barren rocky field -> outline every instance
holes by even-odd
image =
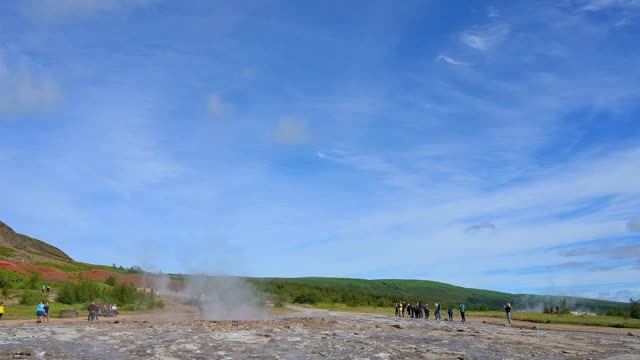
[[[388,317],[377,315],[342,313],[306,309],[298,313],[275,316],[259,321],[215,321],[193,320],[191,314],[182,314],[183,320],[172,320],[165,316],[155,316],[103,319],[94,322],[56,320],[44,325],[31,322],[0,322],[0,358],[17,359],[47,358],[52,359],[383,359],[607,359],[613,360],[640,359],[640,340],[637,334],[629,336],[627,331],[599,331],[581,327],[581,331],[534,329],[532,324],[509,327],[499,324],[476,322],[464,323]]]

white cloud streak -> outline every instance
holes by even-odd
[[[462,33],[460,38],[462,42],[468,46],[478,50],[488,50],[498,45],[504,41],[511,31],[510,25],[505,23],[492,23],[487,25],[476,27]]]
[[[463,66],[468,66],[469,64],[465,62],[453,59],[453,58],[444,55],[440,55],[436,57],[436,61],[443,61],[450,64],[454,65]]]

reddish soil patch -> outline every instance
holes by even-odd
[[[2,260],[0,260],[0,269],[6,270],[23,274],[27,274],[27,270],[20,269],[20,267],[14,263]]]
[[[146,281],[144,281],[143,276],[138,274],[119,274],[108,271],[109,270],[95,269],[87,270],[79,272],[68,272],[55,268],[44,266],[29,264],[16,264],[8,261],[0,260],[0,269],[11,271],[23,275],[30,275],[29,269],[40,272],[40,279],[44,281],[57,282],[64,282],[71,278],[76,278],[80,275],[86,279],[101,281],[105,280],[112,275],[116,275],[118,283],[133,284],[137,287],[143,287]]]

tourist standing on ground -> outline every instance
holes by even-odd
[[[452,306],[450,305],[448,308],[448,319],[449,321],[453,321],[453,316],[454,310]]]
[[[406,305],[403,300],[400,304],[400,309],[402,318],[403,317],[405,317]]]
[[[48,322],[49,320],[49,312],[50,306],[49,308],[49,303],[47,302],[44,307],[44,322]]]
[[[99,318],[100,305],[99,302],[97,302],[95,303],[94,318],[96,320],[100,319]]]
[[[1,321],[3,314],[4,316],[4,302],[0,302],[0,319]]]
[[[464,304],[462,304],[459,306],[461,317],[461,322],[466,322],[465,315],[466,308]]]
[[[511,313],[511,307],[510,303],[507,303],[504,307],[506,314],[506,315],[509,325],[511,325],[511,316],[510,311]]]
[[[395,316],[398,317],[399,315],[399,304],[397,301],[395,304]]]
[[[429,305],[426,301],[424,306],[425,312],[425,319],[428,320],[430,315],[430,310]]]
[[[37,307],[37,323],[41,323],[43,321],[44,313],[44,308],[45,306],[43,302],[41,300]]]
[[[94,316],[95,304],[93,301],[88,307],[88,321],[94,320]]]

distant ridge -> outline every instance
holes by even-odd
[[[10,227],[0,220],[0,258],[13,261],[17,260],[29,262],[35,262],[41,257],[54,257],[60,260],[73,261],[73,259],[60,249],[37,239],[32,238],[28,236],[17,233]]]

